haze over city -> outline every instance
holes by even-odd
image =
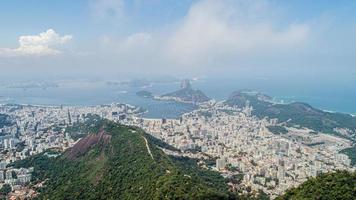
[[[76,199],[94,200],[98,199],[209,200],[290,200],[308,199],[343,200],[355,199],[356,177],[356,1],[348,0],[329,1],[321,0],[80,0],[73,1],[28,0],[13,0],[0,2],[0,199]]]

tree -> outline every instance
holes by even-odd
[[[7,196],[12,190],[11,186],[8,184],[4,184],[2,188],[0,190],[0,195],[3,196]]]

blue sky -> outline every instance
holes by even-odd
[[[137,31],[150,31],[178,20],[186,14],[193,1],[189,0],[184,0],[180,1],[172,0],[125,1],[125,14],[130,17],[125,24],[118,23],[118,24],[113,23],[110,19],[106,19],[102,21],[95,20],[95,15],[92,10],[91,6],[95,1],[80,0],[76,1],[68,0],[55,1],[45,0],[29,0],[25,2],[18,0],[2,2],[0,9],[0,21],[6,28],[0,33],[2,37],[1,43],[15,43],[9,39],[16,40],[16,36],[28,33],[37,33],[52,27],[63,32],[69,32],[80,37],[91,38],[105,33],[120,34],[128,34]],[[110,22],[105,22],[107,20]]]
[[[13,0],[2,2],[0,6],[0,68],[2,72],[0,77],[27,78],[65,76],[70,75],[88,77],[99,76],[103,78],[110,77],[176,74],[180,76],[230,76],[243,73],[252,76],[261,76],[269,78],[297,75],[306,79],[315,79],[311,74],[319,73],[325,81],[335,76],[351,79],[356,75],[355,63],[356,41],[356,1],[346,0],[331,1],[319,0],[246,0],[223,0],[219,1],[209,0],[86,0],[63,0],[59,1],[43,0]],[[19,70],[26,73],[18,74]]]

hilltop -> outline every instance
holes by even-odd
[[[351,173],[346,171],[338,171],[338,172],[323,174],[315,178],[312,178],[302,184],[296,188],[290,189],[283,195],[277,198],[276,200],[301,199],[309,200],[318,199],[331,200],[336,199],[340,199],[350,200],[355,198],[356,178],[356,172]]]
[[[318,132],[320,132],[332,134],[347,138],[351,140],[356,140],[356,118],[348,114],[327,112],[314,108],[308,104],[299,102],[295,102],[287,104],[279,104],[271,101],[271,97],[260,93],[239,91],[231,94],[229,98],[224,102],[229,105],[234,106],[243,107],[247,105],[252,106],[253,108],[252,114],[262,118],[267,117],[271,119],[274,118],[278,119],[279,123],[284,123],[288,126],[295,126],[308,128]]]
[[[34,183],[44,182],[45,186],[38,190],[39,194],[38,199],[227,199],[229,194],[223,178],[218,173],[200,169],[193,160],[188,162],[165,154],[161,149],[166,147],[163,143],[153,139],[140,129],[121,125],[106,120],[96,119],[95,127],[85,128],[97,132],[90,132],[72,147],[56,158],[49,157],[44,154],[37,155],[13,164],[15,168],[34,166]]]
[[[160,97],[165,99],[170,98],[175,99],[179,101],[190,103],[198,103],[205,102],[210,100],[210,98],[205,95],[201,90],[193,89],[191,85],[189,80],[183,80],[181,85],[181,89],[178,90],[174,92],[165,94]]]

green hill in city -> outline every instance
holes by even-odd
[[[45,180],[44,187],[39,189],[38,199],[152,199],[229,199],[228,190],[223,178],[218,173],[200,169],[193,160],[189,161],[168,156],[160,148],[162,144],[150,138],[140,129],[121,125],[105,120],[93,120],[97,122],[87,130],[96,131],[88,134],[64,153],[55,158],[47,155],[56,152],[48,152],[14,163],[13,167],[34,167],[34,184]]]
[[[296,126],[308,128],[318,132],[328,133],[347,138],[356,141],[356,118],[348,114],[326,112],[315,108],[305,103],[297,102],[286,104],[280,104],[272,102],[270,97],[267,96],[260,93],[241,91],[233,92],[225,102],[225,103],[231,106],[243,107],[247,104],[253,107],[252,114],[262,118],[267,117],[271,119],[273,118],[277,118],[279,122],[284,122],[288,126]],[[336,131],[337,128],[348,130],[348,134],[342,134]]]
[[[288,190],[284,195],[277,198],[276,200],[297,200],[301,199],[308,200],[313,200],[317,199],[324,200],[333,200],[337,199],[342,200],[348,200],[355,199],[356,195],[356,172],[351,173],[346,171],[338,171],[338,172],[323,174],[315,178],[312,178],[300,185],[299,187]]]

